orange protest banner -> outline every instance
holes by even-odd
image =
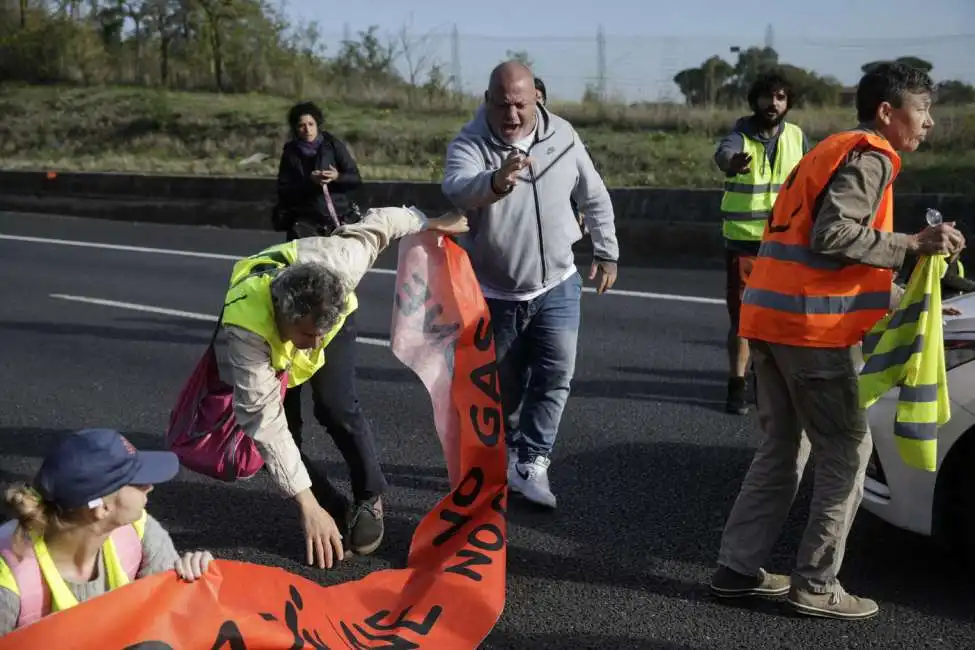
[[[392,352],[419,376],[430,393],[438,431],[449,470],[451,491],[420,523],[413,537],[406,569],[379,571],[358,581],[325,587],[280,569],[217,559],[203,579],[187,585],[170,572],[143,579],[0,638],[0,650],[46,649],[99,650],[222,650],[366,648],[460,650],[478,647],[499,619],[505,603],[506,529],[506,455],[490,316],[466,254],[452,241],[432,232],[401,239],[392,333]]]

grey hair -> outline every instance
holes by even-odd
[[[316,328],[323,333],[333,328],[338,322],[346,302],[347,291],[337,274],[319,263],[310,262],[291,265],[278,273],[271,282],[270,288],[272,304],[276,316],[286,323],[293,324],[309,316],[313,319]]]

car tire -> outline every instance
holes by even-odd
[[[941,546],[970,571],[975,572],[975,474],[970,470],[975,462],[975,427],[963,436],[961,445],[956,446],[945,460],[940,471],[935,493],[933,529],[935,539]]]

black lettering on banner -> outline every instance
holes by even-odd
[[[501,409],[497,406],[480,407],[476,404],[471,404],[469,411],[469,417],[473,428],[481,443],[490,448],[497,446],[503,429],[503,418]],[[496,360],[491,361],[474,369],[469,377],[472,384],[486,397],[494,404],[499,405],[501,400]],[[488,352],[493,339],[493,332],[489,321],[482,317],[478,322],[474,334],[474,345],[480,352]]]
[[[503,421],[500,406],[500,394],[496,359],[492,360],[472,370],[468,378],[473,386],[495,406],[481,407],[476,403],[470,405],[469,415],[472,426],[481,443],[487,447],[495,447],[500,440]],[[465,546],[454,554],[458,562],[444,568],[445,573],[454,573],[476,582],[483,580],[483,575],[473,567],[490,566],[495,560],[488,554],[502,550],[507,542],[499,525],[485,521],[467,533]],[[463,512],[475,503],[483,490],[485,477],[483,467],[471,467],[451,496],[451,506],[455,506],[458,511],[449,506],[440,511],[440,519],[451,525],[433,539],[434,546],[441,546],[459,534],[466,524],[472,521],[473,515]],[[482,317],[477,322],[472,343],[479,352],[489,352],[493,341],[493,332],[489,318]],[[506,514],[504,503],[505,490],[501,489],[492,499],[490,508],[504,518]],[[487,425],[487,432],[482,428],[482,424]]]
[[[455,366],[456,344],[452,343],[444,346],[444,358],[448,373],[452,376],[455,371]]]
[[[500,551],[504,546],[506,541],[500,527],[490,523],[485,523],[477,527],[468,534],[467,545],[486,551],[493,552]],[[456,557],[464,559],[461,563],[445,568],[445,572],[458,574],[477,582],[482,581],[483,575],[469,569],[473,566],[489,565],[493,563],[493,558],[479,551],[466,548],[456,552]],[[503,490],[496,494],[491,503],[491,509],[503,517],[507,516],[503,503],[505,494]]]
[[[500,490],[495,496],[491,504],[491,509],[500,514],[503,518],[506,517],[506,509],[504,504],[505,492]]]
[[[233,620],[227,620],[221,625],[216,639],[210,650],[246,650],[246,645],[239,628]]]
[[[443,313],[443,307],[439,304],[435,304],[426,311],[424,318],[424,333],[435,335],[438,343],[442,341],[447,340],[454,336],[461,328],[460,323],[443,324],[439,324],[434,321]]]
[[[479,467],[472,467],[465,476],[451,495],[451,499],[455,505],[461,508],[465,508],[469,507],[475,503],[483,487],[484,481],[484,475],[483,470]],[[473,484],[470,488],[470,494],[465,493],[465,486],[469,483]]]
[[[500,402],[500,396],[497,367],[497,363],[493,360],[474,369],[470,374],[470,379],[473,385],[480,390],[483,395],[487,397],[494,403]]]
[[[330,650],[317,631],[310,631],[303,628],[299,631],[298,613],[303,607],[303,600],[299,591],[294,585],[289,585],[289,591],[290,599],[285,603],[284,612],[284,622],[293,636],[293,643],[289,650],[297,650],[305,647],[305,641],[314,650]],[[259,613],[264,620],[277,622],[279,619],[273,613]],[[238,650],[236,647],[231,650]],[[244,650],[243,645],[240,650]]]
[[[455,536],[461,529],[466,524],[471,521],[472,517],[449,509],[445,509],[440,512],[440,519],[452,525],[433,539],[434,546],[441,546]]]
[[[411,275],[414,286],[407,282],[402,285],[401,291],[396,293],[394,297],[394,303],[401,313],[407,317],[411,316],[419,310],[426,302],[432,298],[432,292],[430,288],[421,276],[415,272]],[[405,298],[400,296],[405,294]]]
[[[470,568],[478,566],[490,566],[493,562],[493,558],[481,551],[494,552],[501,550],[505,544],[505,538],[500,528],[492,523],[483,523],[474,528],[467,535],[465,548],[460,549],[455,555],[459,562],[445,568],[445,572],[458,574],[476,582],[482,581],[483,576]],[[484,488],[484,473],[482,468],[476,466],[471,468],[451,495],[451,504],[459,509],[470,508],[477,500]],[[448,528],[435,537],[433,541],[434,546],[441,546],[459,534],[463,527],[473,519],[472,515],[447,507],[440,511],[440,519],[450,524]],[[504,516],[505,512],[502,503],[504,494],[502,489],[492,500],[491,506],[492,510]]]
[[[444,609],[438,605],[431,607],[421,622],[409,620],[412,607],[407,607],[389,624],[381,622],[392,614],[389,610],[380,610],[364,619],[364,625],[352,624],[353,631],[345,621],[340,624],[347,641],[357,650],[369,650],[381,648],[391,650],[415,650],[422,647],[417,643],[395,633],[400,630],[408,630],[422,637],[427,636],[439,619]],[[366,642],[381,642],[382,645],[368,644]],[[382,634],[385,632],[393,632],[393,634]]]
[[[474,338],[474,344],[477,349],[482,352],[488,351],[493,340],[493,331],[491,322],[481,316],[475,329]]]
[[[172,646],[167,643],[160,641],[152,640],[150,641],[142,641],[132,645],[127,646],[122,650],[174,650]]]
[[[395,305],[403,315],[409,317],[415,314],[433,298],[432,290],[422,276],[415,272],[411,274],[411,282],[404,282],[400,291],[395,294],[394,299]],[[462,327],[460,323],[449,323],[445,324],[436,322],[439,317],[443,315],[444,311],[442,304],[433,304],[424,313],[422,332],[433,335],[438,343],[452,339]]]
[[[503,422],[502,415],[499,409],[492,407],[481,409],[477,405],[472,405],[470,409],[470,420],[476,435],[483,444],[488,447],[494,447],[499,443]],[[486,433],[481,427],[481,420],[488,429]]]
[[[501,550],[505,544],[504,537],[499,527],[492,523],[484,523],[472,530],[468,535],[467,540],[468,544],[484,551],[495,552]],[[482,581],[483,575],[469,569],[473,566],[491,565],[494,559],[478,550],[465,548],[456,553],[457,557],[463,559],[461,563],[446,567],[445,572],[458,574],[477,582]]]
[[[472,467],[451,494],[451,501],[459,508],[468,508],[475,503],[482,489],[484,480],[483,470],[478,467]],[[451,525],[448,529],[436,536],[433,541],[434,546],[441,546],[455,536],[465,524],[472,520],[472,516],[445,507],[440,513],[440,518]]]

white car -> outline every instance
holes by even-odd
[[[938,432],[938,465],[934,473],[905,466],[897,450],[893,433],[897,400],[897,389],[890,391],[869,409],[868,416],[873,437],[874,451],[868,467],[862,507],[890,524],[934,539],[962,552],[964,556],[975,559],[975,428],[975,293],[946,299],[943,304],[960,308],[962,315],[945,317],[944,333],[947,376],[950,396],[951,418]]]

